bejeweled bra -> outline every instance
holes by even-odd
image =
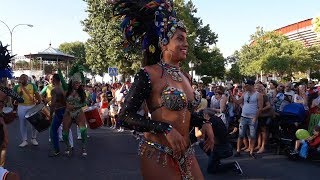
[[[159,107],[157,108],[163,107],[163,106],[170,110],[175,111],[180,111],[186,108],[190,111],[192,112],[194,110],[198,107],[201,101],[200,96],[196,90],[194,93],[194,99],[193,101],[189,100],[188,99],[185,93],[181,90],[177,88],[173,87],[167,86],[163,91],[161,94],[161,103]]]

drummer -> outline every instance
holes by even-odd
[[[41,103],[41,98],[38,92],[38,89],[35,84],[31,83],[28,83],[28,77],[26,74],[22,74],[19,78],[19,84],[14,87],[14,91],[16,92],[23,98],[24,102],[18,104],[18,115],[20,123],[20,131],[22,138],[22,143],[18,146],[20,147],[24,147],[28,145],[27,138],[27,121],[25,117],[27,111],[33,107],[37,104]],[[32,128],[32,134],[31,143],[35,146],[39,145],[36,139],[37,132],[35,128],[33,126]]]

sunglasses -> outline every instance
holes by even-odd
[[[247,103],[250,103],[250,96],[248,96],[247,101]]]

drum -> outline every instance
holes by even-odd
[[[16,114],[14,114],[13,109],[14,108],[8,107],[4,107],[2,111],[3,113],[3,118],[5,123],[8,124],[9,124],[15,120],[16,116]]]
[[[48,107],[43,104],[40,104],[36,105],[27,111],[25,117],[33,126],[38,132],[40,132],[44,131],[49,128],[49,127],[51,123],[49,119],[50,115],[50,111],[49,111]]]
[[[87,120],[88,124],[91,129],[95,129],[101,127],[103,124],[103,122],[100,116],[98,108],[94,106],[90,107],[88,107],[85,111],[84,109],[85,116]]]

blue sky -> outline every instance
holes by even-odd
[[[250,34],[254,33],[257,26],[262,26],[266,30],[273,30],[295,22],[314,17],[320,14],[320,3],[316,0],[265,0],[263,1],[253,0],[193,0],[194,3],[198,10],[197,16],[203,19],[204,24],[209,24],[213,31],[217,33],[219,38],[217,45],[225,57],[240,49],[242,45],[248,42]],[[82,31],[82,27],[80,21],[86,18],[87,14],[85,13],[86,5],[82,0],[1,0],[0,15],[0,20],[4,21],[12,29],[15,25],[24,23],[34,25],[34,27],[20,26],[15,29],[13,33],[13,50],[14,54],[22,55],[41,51],[48,48],[50,41],[53,47],[58,47],[62,42],[84,41],[89,37],[86,33]],[[10,44],[10,34],[8,29],[0,21],[0,40],[5,44]]]

